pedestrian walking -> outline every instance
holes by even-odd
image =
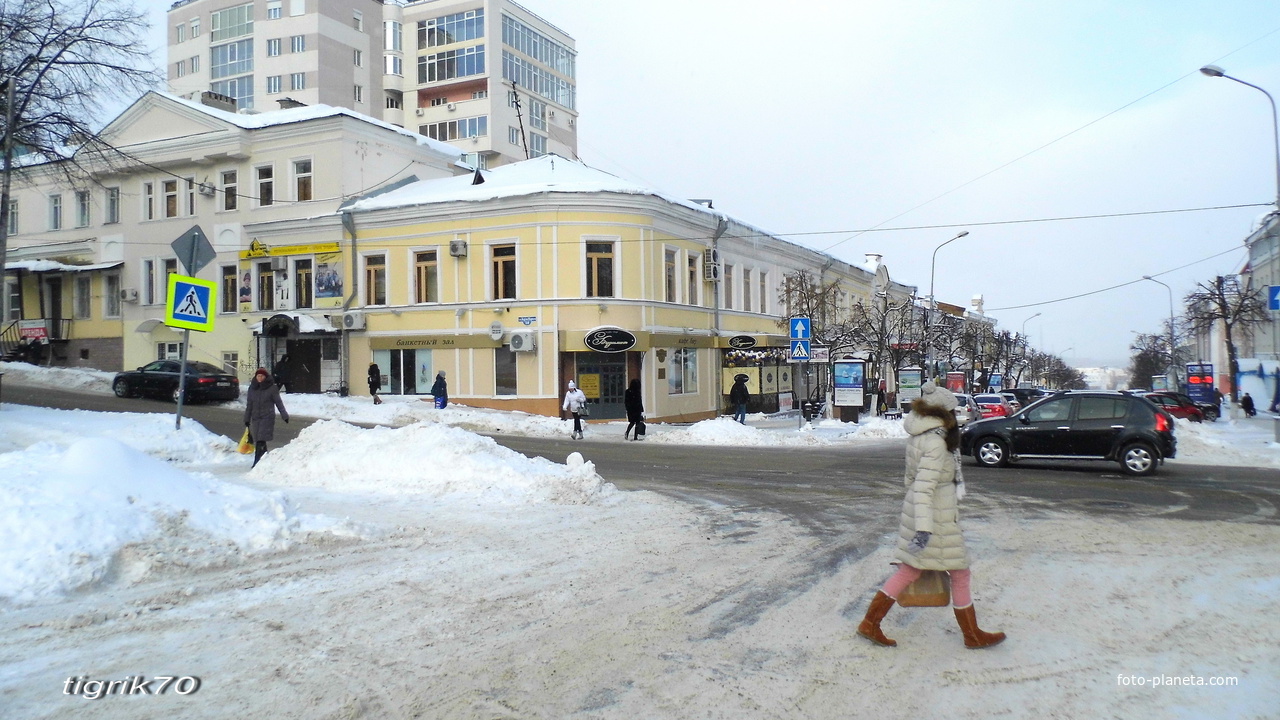
[[[282,393],[290,392],[292,377],[292,365],[290,356],[285,354],[275,363],[273,379],[275,383]]]
[[[914,401],[902,425],[909,435],[906,452],[906,469],[904,479],[907,489],[901,512],[896,555],[898,570],[875,595],[858,629],[858,634],[882,646],[895,646],[897,642],[883,635],[880,624],[901,593],[926,570],[947,571],[950,577],[954,611],[967,648],[984,648],[1003,642],[1005,633],[987,633],[978,628],[970,591],[970,564],[958,519],[958,501],[964,497],[964,485],[959,463],[959,430],[954,414],[957,401],[952,393],[930,381],[922,385],[920,397]]]
[[[1246,392],[1241,399],[1240,404],[1242,409],[1245,413],[1246,417],[1254,417],[1256,414],[1255,402],[1248,392]]]
[[[635,435],[629,439],[638,440],[645,432],[641,387],[641,381],[633,378],[624,394],[624,406],[628,420],[628,425],[624,433],[624,440],[635,428]]]
[[[581,417],[586,407],[587,399],[585,395],[576,385],[575,381],[569,380],[567,386],[567,390],[562,408],[571,413],[574,421],[572,439],[580,439],[584,438]]]
[[[378,394],[382,383],[380,369],[376,362],[371,362],[368,369],[368,386],[375,405],[383,403]]]
[[[266,369],[260,367],[256,372],[247,392],[244,417],[245,423],[255,444],[254,467],[267,451],[267,442],[273,440],[276,409],[285,423],[289,423],[289,416],[280,396],[279,390],[272,380],[270,374]]]
[[[1224,395],[1219,388],[1214,388],[1215,397],[1215,401],[1217,405],[1218,413],[1219,417],[1223,416],[1222,410],[1222,406],[1224,399]]]
[[[439,409],[443,409],[447,406],[448,398],[446,375],[445,371],[441,370],[437,375],[430,391],[435,400],[435,407]]]
[[[745,425],[746,411],[747,405],[749,401],[750,394],[746,384],[749,378],[744,374],[737,374],[729,394],[729,401],[734,410],[733,418],[740,423]]]

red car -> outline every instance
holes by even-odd
[[[1203,422],[1205,418],[1205,413],[1187,397],[1179,394],[1158,391],[1144,394],[1143,397],[1152,402],[1176,418],[1188,419],[1193,422]]]
[[[996,417],[1007,417],[1014,414],[1014,410],[1005,397],[999,394],[988,393],[974,395],[974,399],[977,403],[982,413],[982,418],[985,419]]]

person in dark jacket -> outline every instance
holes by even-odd
[[[255,443],[254,467],[267,451],[267,442],[273,439],[276,409],[278,409],[284,422],[289,423],[289,416],[280,396],[279,389],[272,381],[269,372],[264,368],[258,368],[246,394],[245,425],[249,429],[251,438]]]
[[[629,439],[638,440],[644,431],[643,407],[641,389],[641,381],[633,378],[624,394],[624,406],[629,424],[624,432],[624,439],[628,438],[634,427],[637,433]]]
[[[1247,417],[1254,417],[1256,414],[1256,407],[1253,399],[1247,391],[1240,400],[1240,404]]]
[[[729,401],[734,409],[734,419],[745,426],[746,410],[750,395],[747,385],[748,376],[744,374],[737,375],[729,393]]]
[[[378,394],[382,383],[380,369],[376,362],[371,362],[368,369],[368,385],[370,394],[373,398],[374,404],[383,404]]]
[[[441,370],[436,377],[430,393],[436,400],[436,407],[441,409],[447,406],[448,399],[447,386],[447,382],[445,376],[445,371]]]
[[[289,354],[284,354],[276,363],[274,369],[274,381],[280,391],[286,393],[290,391],[291,383],[291,360]]]

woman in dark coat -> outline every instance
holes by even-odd
[[[380,368],[375,362],[371,362],[368,369],[368,385],[370,394],[373,397],[374,405],[383,403],[378,394],[381,384],[381,379]]]
[[[447,383],[444,370],[438,372],[434,383],[429,394],[436,398],[436,408],[444,408],[447,404],[448,400],[447,387]]]
[[[246,394],[245,425],[249,429],[251,437],[255,444],[254,467],[267,450],[267,442],[273,439],[274,434],[275,412],[277,407],[284,422],[289,423],[289,415],[282,402],[278,388],[272,381],[266,368],[258,368]]]
[[[643,417],[643,408],[641,392],[641,383],[639,379],[631,379],[628,389],[624,393],[624,405],[628,420],[628,425],[624,433],[625,440],[634,427],[637,433],[630,439],[638,440],[644,426]]]

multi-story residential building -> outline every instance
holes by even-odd
[[[473,166],[486,168],[550,153],[577,157],[576,53],[573,38],[531,11],[509,0],[425,0],[385,3],[378,0],[330,0],[320,3],[292,0],[184,0],[169,9],[168,77],[172,91],[182,96],[210,90],[233,98],[241,110],[261,110],[298,103],[347,107],[459,147]]]
[[[289,337],[308,336],[294,348],[316,368],[304,388],[319,391],[321,382],[340,383],[340,335],[324,317],[344,303],[335,242],[310,244],[283,252],[256,242],[251,229],[255,223],[331,216],[343,201],[400,180],[449,176],[466,171],[455,148],[345,109],[318,105],[246,116],[160,93],[148,93],[102,130],[101,137],[115,149],[90,158],[85,150],[76,157],[82,173],[60,159],[15,170],[5,288],[15,302],[12,319],[41,323],[49,330],[53,363],[117,370],[179,353],[182,334],[163,324],[168,275],[187,272],[171,244],[194,227],[200,227],[218,256],[195,276],[219,283],[214,332],[192,334],[189,358],[237,368],[242,378],[257,364],[271,365]],[[268,324],[259,335],[282,342],[256,342],[251,323],[269,319],[283,309],[299,311]]]

